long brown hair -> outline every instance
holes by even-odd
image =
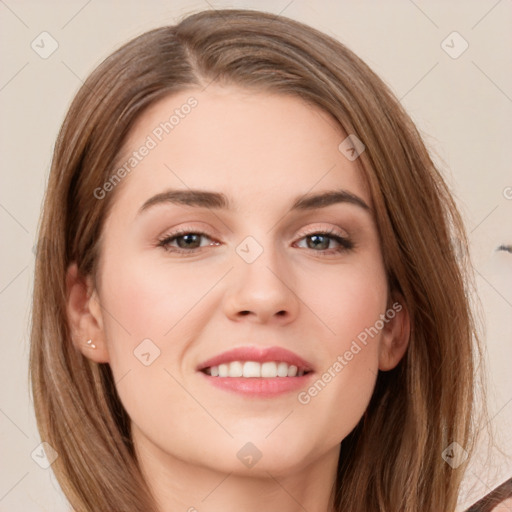
[[[373,397],[363,418],[341,445],[336,486],[334,491],[336,511],[440,512],[454,510],[465,465],[447,464],[442,452],[454,441],[470,454],[474,440],[474,395],[477,358],[481,351],[469,303],[467,244],[463,224],[449,190],[431,159],[413,122],[382,80],[342,43],[312,28],[287,18],[250,10],[216,10],[193,14],[176,25],[154,29],[127,43],[102,62],[87,79],[72,102],[57,139],[41,220],[34,286],[30,362],[33,397],[40,435],[60,454],[52,468],[75,511],[157,512],[151,493],[140,472],[131,439],[129,419],[119,399],[109,365],[93,363],[74,348],[66,315],[66,269],[76,261],[80,275],[96,277],[103,223],[118,190],[99,201],[93,192],[115,173],[116,161],[131,128],[147,107],[165,96],[215,82],[254,90],[295,95],[329,112],[347,134],[355,134],[367,147],[357,160],[371,191],[391,295],[400,293],[411,316],[411,339],[405,356],[394,370],[379,373]]]

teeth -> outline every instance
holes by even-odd
[[[248,361],[243,364],[243,377],[249,378],[250,377],[261,377],[261,364],[260,364],[256,362]]]
[[[241,362],[237,361],[236,361],[229,364],[229,374],[228,372],[229,377],[242,377],[243,373],[243,366]]]
[[[292,365],[290,365],[287,370],[287,376],[292,377],[293,377],[297,376],[298,370],[298,369],[296,366]],[[304,372],[302,369],[302,374],[304,374]]]
[[[238,361],[231,362],[210,367],[205,370],[207,374],[216,377],[227,377],[264,378],[287,377],[303,376],[305,373],[304,369],[299,369],[294,365],[289,365],[284,362],[266,362],[262,363],[251,361],[242,362]]]
[[[280,377],[287,377],[288,375],[288,366],[286,363],[282,362],[280,362],[277,366],[277,376]]]
[[[262,364],[261,365],[261,376],[265,378],[275,378],[277,375],[277,364],[274,362],[266,362]]]

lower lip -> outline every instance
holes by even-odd
[[[233,377],[213,377],[201,372],[200,372],[207,381],[218,388],[247,396],[255,396],[264,398],[277,396],[294,391],[296,391],[305,386],[313,374],[313,371],[300,377],[253,378]]]

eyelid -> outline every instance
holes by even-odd
[[[311,227],[300,230],[296,236],[300,238],[318,233],[323,233],[332,235],[336,235],[342,238],[350,238],[349,233],[344,233],[340,228],[333,226],[328,227],[316,224]],[[158,237],[159,240],[176,236],[187,233],[197,233],[211,239],[215,238],[217,235],[210,234],[208,229],[206,229],[186,225],[166,232],[165,230],[164,234]]]
[[[332,226],[328,227],[316,224],[311,227],[309,227],[298,232],[297,236],[302,238],[303,237],[322,232],[322,233],[336,235],[342,238],[348,239],[349,237],[348,233],[344,233],[340,228]]]
[[[170,231],[159,237],[157,245],[170,252],[193,255],[206,248],[206,247],[219,244],[215,237],[210,235],[209,230],[185,225]],[[333,240],[337,243],[342,246],[342,249],[328,249],[316,251],[312,249],[310,250],[321,254],[328,254],[340,252],[354,248],[356,244],[353,242],[348,234],[344,234],[341,229],[333,226],[321,226],[316,225],[299,231],[295,237],[299,241],[309,236],[320,234],[327,236],[333,239],[339,238],[347,243],[343,244],[337,240]],[[196,234],[210,240],[214,243],[201,247],[190,249],[183,249],[175,247],[169,249],[164,242],[170,239],[175,239],[188,233]]]
[[[159,240],[165,239],[173,237],[178,237],[184,234],[192,233],[199,234],[210,239],[212,239],[217,236],[210,233],[211,230],[206,228],[200,227],[196,227],[185,225],[180,227],[167,230],[163,234],[158,237]]]

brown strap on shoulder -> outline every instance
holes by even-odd
[[[498,505],[507,499],[512,497],[512,478],[510,478],[497,487],[492,491],[470,507],[464,512],[490,512]]]

